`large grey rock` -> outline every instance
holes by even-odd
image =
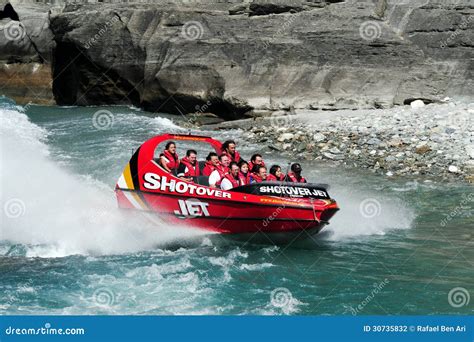
[[[42,4],[31,4],[27,3],[20,6],[14,6],[14,20],[10,17],[0,19],[0,74],[1,94],[12,97],[21,103],[31,102],[49,104],[53,103],[51,69],[51,54],[55,45],[53,35],[49,27],[49,15],[50,7]],[[0,7],[3,9],[7,2],[0,2]]]
[[[239,118],[252,109],[277,110],[295,108],[328,109],[370,107],[387,107],[420,99],[426,103],[438,101],[448,96],[454,99],[472,99],[472,24],[473,4],[468,0],[361,1],[294,1],[289,5],[274,1],[243,3],[204,2],[167,1],[151,4],[71,4],[52,16],[45,37],[52,33],[55,41],[43,39],[38,50],[52,51],[53,89],[57,103],[83,105],[117,103],[130,103],[150,110],[184,114],[197,111],[204,105],[209,106],[207,110],[227,119]],[[29,47],[19,60],[27,59],[35,55]]]

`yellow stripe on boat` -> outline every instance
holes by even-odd
[[[134,190],[133,180],[132,180],[130,168],[130,164],[128,162],[123,172],[123,175],[128,189]]]
[[[134,198],[138,204],[139,204],[141,208],[137,208],[137,209],[141,209],[146,210],[148,209],[147,205],[143,202],[142,198],[136,193],[133,192],[131,193]]]

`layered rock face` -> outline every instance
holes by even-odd
[[[384,107],[407,103],[415,99],[433,102],[449,97],[461,100],[471,100],[473,87],[473,22],[474,6],[470,0],[436,1],[423,0],[405,1],[320,1],[257,1],[236,3],[208,2],[162,1],[146,4],[133,3],[69,4],[59,9],[37,5],[13,4],[28,35],[23,40],[6,42],[0,33],[0,61],[5,65],[37,63],[44,67],[51,67],[53,95],[56,102],[63,105],[132,104],[149,110],[182,114],[199,111],[213,112],[226,119],[236,119],[254,111],[298,108],[321,109]],[[0,79],[7,77],[0,71]],[[2,19],[1,25],[10,19]]]
[[[24,3],[14,7],[10,6],[4,7],[8,3],[0,1],[0,7],[3,11],[0,16],[0,94],[14,98],[18,102],[23,104],[30,102],[45,104],[53,104],[51,65],[51,56],[54,46],[53,35],[49,27],[50,19],[50,7],[45,5]]]

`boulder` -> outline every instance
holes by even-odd
[[[284,133],[280,135],[277,140],[280,142],[285,142],[290,141],[294,138],[294,134],[292,133]]]

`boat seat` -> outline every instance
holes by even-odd
[[[197,184],[205,186],[209,186],[209,177],[207,176],[200,176],[196,177],[193,177],[194,182]]]
[[[198,161],[199,168],[200,170],[201,175],[202,173],[202,172],[205,166],[206,161]]]
[[[161,166],[160,162],[160,158],[153,158],[153,159],[158,165],[161,168],[165,171],[167,171]],[[175,176],[177,176],[177,169],[172,169],[170,173]]]

